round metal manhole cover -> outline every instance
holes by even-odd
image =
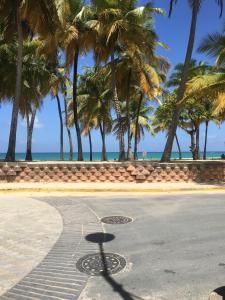
[[[105,217],[101,219],[102,224],[103,223],[110,224],[126,224],[132,222],[133,220],[132,218],[123,216],[107,216],[109,217]]]
[[[103,275],[104,273],[108,275],[113,274],[115,274],[121,271],[126,265],[126,260],[121,256],[117,254],[111,253],[106,253],[104,254],[98,253],[94,254],[90,254],[83,257],[79,259],[76,265],[77,268],[80,272],[88,274],[88,275],[97,276]]]

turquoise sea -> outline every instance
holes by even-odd
[[[50,161],[56,161],[60,159],[59,153],[33,153],[33,160]],[[162,152],[148,152],[145,158],[151,160],[158,160],[161,158]],[[207,158],[212,159],[220,158],[223,153],[222,151],[215,151],[211,152],[207,152]],[[107,155],[109,161],[119,160],[118,159],[118,152],[108,152]],[[93,155],[93,160],[96,161],[100,161],[101,159],[101,153],[99,152],[94,152]],[[23,153],[17,153],[16,156],[16,160],[24,160],[25,158],[25,154]],[[183,152],[183,158],[190,158],[192,157],[190,152]],[[177,152],[173,152],[172,156],[173,160],[179,158],[179,154]],[[85,151],[84,156],[84,160],[88,161],[89,159],[89,153]],[[141,161],[143,158],[143,153],[139,151],[138,156],[138,157]],[[5,153],[1,153],[0,156],[0,160],[3,160],[5,157]],[[69,153],[65,153],[65,160],[69,160]],[[74,153],[74,155],[73,159],[76,160],[77,158],[77,153]]]

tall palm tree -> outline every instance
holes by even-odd
[[[152,118],[153,106],[149,105],[149,100],[146,95],[145,97],[139,89],[132,91],[130,101],[130,137],[131,143],[134,138],[134,148],[133,152],[134,152],[132,156],[136,159],[138,159],[138,144],[143,136],[144,138],[145,132],[149,132],[153,134],[153,127],[151,126]],[[126,113],[126,101],[121,104],[121,109],[123,116],[122,121],[125,127],[127,122]],[[119,120],[115,119],[114,122],[114,132],[118,138],[119,132]]]
[[[154,50],[156,43],[156,35],[151,25],[152,23],[152,15],[154,12],[159,13],[163,12],[159,9],[154,9],[150,3],[148,3],[144,6],[140,7],[136,7],[136,1],[118,1],[102,0],[104,1],[93,0],[92,3],[96,10],[97,19],[92,22],[92,27],[96,30],[97,34],[96,43],[94,48],[95,58],[97,63],[101,61],[106,61],[110,60],[111,72],[111,83],[113,95],[113,101],[116,114],[120,124],[119,135],[119,145],[120,151],[119,160],[125,160],[124,129],[122,125],[122,118],[116,82],[116,65],[117,59],[120,54],[121,49],[129,49],[136,45],[138,47],[144,51],[150,56]]]
[[[66,66],[73,66],[73,104],[74,124],[76,129],[78,152],[78,161],[82,161],[83,159],[82,143],[81,136],[81,132],[78,115],[78,109],[79,103],[77,102],[78,92],[78,70],[79,56],[84,53],[88,51],[92,48],[94,41],[95,36],[92,29],[89,27],[87,22],[90,18],[91,14],[91,10],[89,6],[83,4],[83,1],[79,0],[69,1],[71,0],[64,0],[67,7],[67,12],[64,17],[65,27],[65,39],[63,44],[66,54]]]
[[[204,147],[203,156],[203,160],[206,160],[207,158],[207,150],[208,136],[208,132],[209,124],[211,120],[215,121],[217,124],[219,120],[213,116],[213,105],[212,101],[208,101],[210,100],[206,101],[205,101],[204,105],[205,109],[204,124],[205,122],[205,132]]]
[[[204,150],[203,159],[206,159],[207,147],[208,128],[209,122],[212,119],[217,123],[224,119],[225,103],[224,99],[225,91],[225,71],[224,67],[225,63],[225,38],[224,33],[215,32],[207,35],[202,41],[198,49],[198,51],[202,53],[206,53],[210,56],[216,59],[215,63],[215,67],[208,75],[202,74],[201,76],[197,76],[188,82],[188,89],[187,98],[190,95],[197,94],[204,98],[208,99],[206,103],[208,113],[205,119],[205,135]]]
[[[173,91],[173,93],[167,93],[164,95],[162,103],[157,108],[154,114],[153,120],[152,121],[152,125],[154,129],[154,133],[156,134],[159,132],[166,132],[166,135],[167,134],[170,124],[174,109],[175,109],[175,101],[176,95]],[[178,136],[176,133],[175,139],[177,144],[177,148],[179,153],[179,159],[182,159],[182,152]],[[171,82],[173,82],[172,86],[176,85],[175,83],[177,82],[177,78],[174,78],[173,74],[170,76],[172,77]]]
[[[39,40],[33,40],[24,42],[23,49],[24,54],[23,61],[22,77],[23,83],[21,87],[21,94],[19,104],[19,111],[23,118],[26,117],[27,121],[27,143],[26,160],[32,160],[32,154],[31,150],[32,142],[32,136],[35,119],[36,111],[41,107],[43,98],[46,96],[49,91],[50,87],[49,83],[51,75],[49,71],[49,63],[45,56],[39,53],[38,49],[41,44]],[[0,72],[5,75],[1,81],[0,87],[1,93],[0,97],[3,99],[12,101],[16,83],[16,60],[17,46],[16,41],[12,41],[6,44],[0,42],[0,51],[1,55]]]
[[[185,92],[185,86],[188,79],[188,73],[192,56],[194,46],[195,38],[197,23],[198,15],[201,7],[204,1],[202,0],[192,0],[188,2],[192,11],[192,17],[190,31],[188,44],[186,54],[183,71],[182,72],[181,81],[177,93],[177,104],[171,123],[168,133],[168,136],[163,154],[161,160],[163,162],[167,162],[170,160],[173,144],[174,139],[176,132],[179,119],[180,111],[181,107],[180,106],[180,102],[184,96]],[[170,0],[170,5],[169,16],[171,16],[173,9],[174,4],[176,4],[179,0]],[[220,9],[220,16],[222,16],[223,8],[223,0],[217,0],[216,2]]]
[[[138,160],[138,143],[140,142],[141,138],[145,136],[145,131],[152,133],[150,134],[155,134],[151,125],[152,121],[152,117],[153,107],[148,104],[148,99],[144,99],[142,93],[140,93],[140,97],[139,102],[135,101],[132,101],[131,106],[131,110],[133,114],[131,125],[131,132],[132,138],[134,135],[134,158]]]
[[[4,34],[6,38],[13,37],[17,37],[18,44],[17,51],[17,58],[16,81],[13,105],[11,122],[9,140],[7,153],[5,159],[8,161],[14,161],[15,159],[16,138],[18,118],[19,108],[19,103],[21,95],[22,71],[23,46],[23,42],[27,35],[31,34],[31,30],[44,36],[48,32],[54,33],[56,15],[55,1],[53,0],[48,1],[42,0],[37,2],[32,0],[27,0],[23,1],[19,0],[14,1],[12,0],[2,0],[0,3],[0,15],[2,20],[4,20]],[[35,9],[33,8],[35,3]]]
[[[55,97],[57,101],[57,105],[59,117],[60,123],[60,160],[64,161],[64,127],[62,114],[61,103],[60,98],[58,92],[55,96]]]
[[[102,142],[102,160],[105,161],[107,160],[106,144],[105,137],[106,139],[106,134],[110,132],[112,127],[111,113],[111,104],[110,99],[111,93],[107,86],[107,76],[103,76],[106,71],[96,67],[92,69],[91,68],[87,69],[84,74],[80,76],[79,95],[80,106],[79,113],[83,126],[83,133],[89,136],[89,141],[91,142],[90,134],[92,128],[99,128],[101,136]],[[91,143],[90,144],[91,149]]]
[[[191,148],[192,150],[194,159],[200,159],[199,144],[199,138],[200,124],[202,121],[203,115],[203,111],[206,112],[202,105],[200,106],[196,105],[196,100],[193,101],[191,101],[191,105],[193,105],[194,113],[194,118],[192,118],[192,123],[191,128],[186,128],[183,122],[183,128],[190,136],[191,134],[192,144]],[[212,67],[208,65],[203,61],[197,62],[196,60],[192,59],[190,63],[188,72],[187,77],[187,81],[198,76],[206,75],[212,71]],[[174,87],[176,92],[181,83],[181,79],[184,66],[181,62],[175,66],[174,70],[166,84],[168,88]],[[178,140],[177,134],[175,134],[175,138],[178,148],[180,148]],[[191,106],[188,110],[188,114],[193,114]],[[181,108],[181,113],[183,112],[183,108]],[[195,113],[197,108],[198,114]],[[185,119],[189,119],[188,115]],[[167,130],[169,127],[167,125]],[[205,141],[205,146],[207,142]],[[208,123],[207,128],[208,130]],[[171,115],[170,118],[171,121]],[[207,140],[207,134],[206,137]],[[174,92],[173,95],[174,97]],[[196,135],[196,140],[195,138]]]
[[[117,83],[119,97],[122,99],[126,99],[126,115],[127,123],[126,125],[128,142],[127,158],[129,161],[132,157],[130,127],[130,98],[136,90],[138,86],[142,93],[152,100],[158,100],[157,96],[161,94],[162,90],[160,84],[165,76],[169,66],[168,62],[162,57],[152,56],[149,63],[146,58],[144,58],[138,49],[128,50],[121,53],[117,63],[116,70],[116,85]]]
[[[73,159],[73,143],[72,139],[71,130],[70,130],[71,128],[69,122],[68,108],[68,104],[67,91],[64,95],[64,106],[65,120],[65,124],[67,131],[68,138],[69,142],[69,160],[72,161]]]
[[[50,89],[50,82],[51,74],[49,71],[49,64],[48,60],[45,56],[40,54],[38,50],[40,43],[37,39],[33,41],[24,43],[24,49],[23,70],[22,74],[23,82],[20,101],[19,108],[21,115],[26,117],[27,127],[27,140],[26,155],[25,160],[32,161],[32,142],[33,132],[37,111],[42,107],[44,98],[48,93]]]
[[[18,118],[19,108],[19,104],[21,93],[22,71],[22,67],[23,45],[23,35],[21,15],[20,11],[21,5],[21,1],[17,0],[16,3],[8,3],[3,1],[0,7],[0,13],[1,17],[5,18],[12,18],[12,24],[5,24],[6,28],[10,25],[10,29],[14,26],[13,31],[18,33],[18,38],[17,62],[16,76],[16,80],[15,93],[13,105],[12,116],[11,122],[10,133],[8,147],[6,158],[7,161],[14,161],[15,159],[16,135]],[[10,4],[12,5],[10,10]],[[12,2],[14,1],[7,1]]]
[[[54,66],[52,66],[51,81],[50,80],[51,92],[52,96],[56,98],[60,124],[60,159],[64,161],[64,125],[62,113],[61,103],[59,95],[60,91],[63,96],[65,102],[65,99],[67,91],[68,83],[70,83],[70,79],[66,76],[65,69],[60,67],[56,57]],[[67,130],[68,132],[68,127]]]
[[[26,153],[25,160],[28,161],[32,161],[32,139],[34,126],[36,114],[37,113],[37,109],[35,106],[32,110],[32,108],[30,109],[30,113],[28,112],[26,113],[27,131],[27,138]]]
[[[63,132],[64,122],[66,127],[69,143],[69,160],[73,161],[73,145],[72,140],[71,129],[68,118],[68,102],[71,100],[69,96],[71,95],[71,82],[68,76],[66,69],[60,65],[56,57],[53,65],[51,71],[51,83],[50,81],[52,95],[56,98],[60,123],[60,156],[61,160],[64,160],[64,136]],[[59,95],[59,92],[62,96],[63,98],[65,119],[63,122],[63,112],[61,107],[61,103]]]

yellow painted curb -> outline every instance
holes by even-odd
[[[82,193],[82,192],[86,193],[91,192],[89,193],[99,192],[97,193],[106,192],[137,193],[162,193],[183,192],[199,192],[220,191],[225,191],[225,186],[223,187],[218,187],[196,188],[173,188],[169,189],[147,188],[139,189],[135,188],[131,189],[115,188],[89,188],[91,189],[85,188],[64,188],[66,189],[58,188],[4,188],[0,189],[0,193],[9,193],[30,192],[40,192],[53,193],[57,192],[64,193],[70,192],[68,193]]]

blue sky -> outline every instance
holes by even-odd
[[[157,16],[155,22],[155,27],[161,41],[165,42],[170,46],[170,50],[165,50],[159,49],[158,54],[166,56],[174,67],[176,63],[184,61],[191,17],[191,11],[187,4],[188,0],[180,0],[174,8],[173,16],[169,19],[167,16]],[[35,126],[34,133],[33,152],[58,152],[59,148],[59,123],[56,100],[46,96],[43,107],[38,114]],[[201,39],[209,32],[213,32],[222,29],[224,22],[224,17],[219,20],[219,11],[214,1],[204,1],[203,7],[199,16],[195,48],[196,49]],[[0,109],[0,152],[5,152],[7,148],[10,121],[12,108],[10,104],[3,104]],[[225,125],[222,125],[220,129],[211,122],[209,130],[209,143],[208,150],[214,151],[218,150],[225,151],[225,139],[224,135],[225,129]],[[140,151],[146,150],[150,152],[158,151],[162,151],[165,143],[165,138],[164,134],[158,134],[155,138],[147,133],[145,139],[140,143],[139,148]],[[18,129],[17,148],[17,152],[24,152],[26,145],[26,127],[24,122],[20,118]],[[183,151],[189,151],[190,139],[183,131],[179,130],[179,135]],[[93,151],[101,151],[101,141],[99,131],[93,131]],[[107,138],[107,151],[118,151],[118,144],[114,137],[110,135]],[[80,64],[79,68],[81,72],[83,66],[88,65],[92,65],[92,57],[89,55],[80,59]],[[155,0],[155,6],[163,8],[168,12],[169,0]],[[193,57],[199,60],[205,60],[213,63],[213,60],[203,55],[199,55],[196,50]],[[88,151],[88,141],[83,137],[84,151]],[[68,145],[67,136],[65,130],[65,150],[68,151]],[[76,148],[75,129],[72,129],[73,140]],[[203,142],[204,134],[202,129],[201,139]],[[140,5],[147,1],[141,0]]]

